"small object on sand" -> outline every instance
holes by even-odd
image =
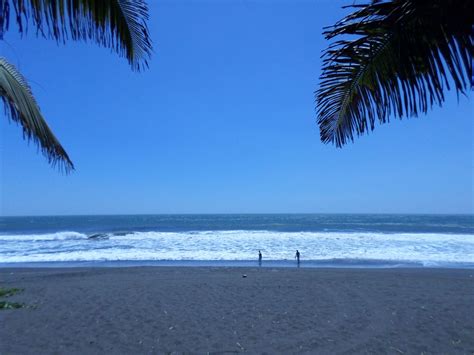
[[[245,278],[248,276],[245,274],[243,274],[242,277]]]

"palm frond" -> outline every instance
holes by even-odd
[[[27,33],[28,25],[32,23],[36,30],[36,34],[59,41],[64,41],[70,38],[74,40],[91,40],[103,46],[110,48],[120,55],[126,58],[134,70],[139,70],[148,66],[148,60],[151,54],[152,48],[147,25],[148,15],[148,6],[143,0],[1,0],[0,5],[0,40],[9,26],[11,9],[14,9],[16,22],[20,33]]]
[[[50,163],[64,169],[66,173],[74,170],[74,166],[68,155],[50,129],[45,121],[26,81],[22,75],[17,71],[15,67],[0,57],[0,96],[4,106],[6,115],[14,121],[22,126],[24,135],[27,139],[32,140],[37,144]]]
[[[441,105],[444,101],[444,93],[452,84],[457,93],[465,93],[472,84],[474,4],[473,0],[395,0],[377,1],[368,4],[352,6],[357,10],[324,32],[325,37],[330,40],[336,38],[323,54],[323,65],[319,88],[316,92],[317,113],[321,139],[325,143],[334,143],[338,148],[354,139],[354,135],[358,136],[374,129],[375,122],[386,123],[392,115],[400,118],[424,113],[435,104]]]

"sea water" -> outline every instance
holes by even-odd
[[[122,265],[197,265],[248,266],[257,264],[259,249],[263,255],[263,266],[295,266],[294,256],[297,249],[301,252],[301,266],[380,267],[474,267],[474,215],[366,215],[344,214],[236,214],[232,215],[167,215],[0,217],[0,266],[80,266],[101,265],[105,266]]]

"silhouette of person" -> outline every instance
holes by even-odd
[[[295,257],[297,260],[298,267],[300,264],[300,253],[297,249],[296,251]]]
[[[259,249],[258,257],[259,265],[261,265],[262,261],[262,254],[260,250]]]

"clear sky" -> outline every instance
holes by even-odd
[[[473,145],[474,125],[472,91],[467,98],[450,94],[444,106],[416,119],[394,120],[341,149],[320,143],[313,97],[320,73],[320,53],[328,45],[321,34],[323,26],[331,25],[348,12],[340,7],[353,1],[278,1],[250,0],[202,1],[198,0],[162,1],[149,0],[151,14],[149,23],[155,51],[148,71],[133,73],[125,60],[94,44],[71,42],[58,46],[55,42],[36,38],[33,31],[21,40],[13,27],[0,44],[1,53],[20,69],[28,80],[48,122],[74,161],[77,170],[67,177],[50,167],[34,145],[23,140],[20,127],[0,116],[1,172],[1,215],[177,213],[276,213],[284,212],[473,213]]]

